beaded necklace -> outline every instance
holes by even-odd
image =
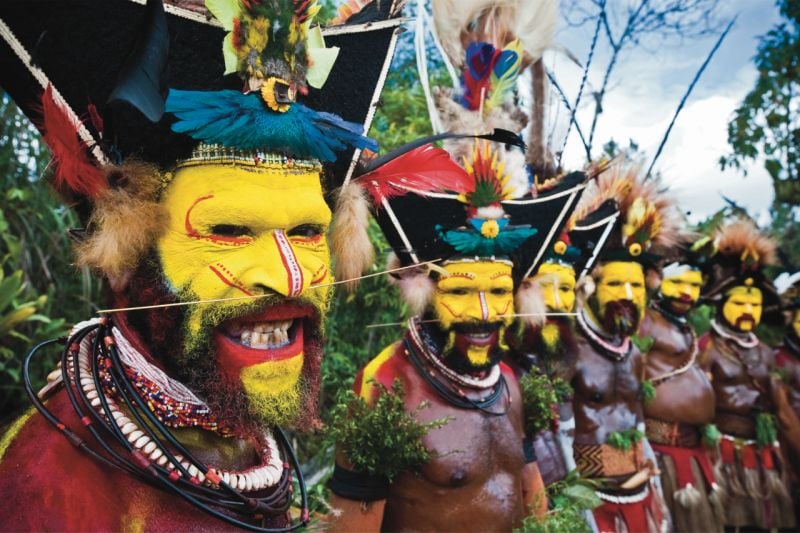
[[[260,465],[241,471],[229,471],[213,468],[198,459],[176,439],[131,382],[122,363],[114,326],[110,318],[105,317],[77,325],[65,344],[61,360],[61,383],[76,415],[94,439],[95,446],[84,440],[51,412],[33,390],[29,370],[31,360],[42,347],[64,341],[57,339],[39,344],[23,360],[23,380],[28,396],[45,419],[82,451],[103,465],[119,470],[144,483],[180,497],[200,510],[236,527],[267,533],[284,533],[295,530],[307,524],[310,516],[306,488],[298,462],[287,438],[279,428],[261,435]],[[299,519],[285,527],[274,528],[263,527],[263,521],[285,516],[293,501],[292,487],[295,474],[300,491],[302,508]]]
[[[725,328],[714,319],[712,319],[711,324],[712,329],[720,336],[727,340],[732,341],[740,347],[748,349],[753,348],[759,345],[759,339],[751,332],[743,333],[747,338],[743,338],[736,334],[728,332]]]
[[[589,322],[590,319],[585,315],[585,309],[581,309],[577,315],[577,322],[582,331],[590,342],[598,348],[601,354],[615,361],[622,361],[631,353],[632,343],[630,337],[625,337],[621,345],[616,346],[605,340],[597,333],[593,330],[592,326]]]
[[[681,365],[673,370],[651,379],[651,382],[655,387],[673,378],[686,372],[695,364],[699,351],[697,337],[693,330],[687,326],[684,318],[684,324],[675,324],[680,326],[681,332],[690,335],[690,350],[689,355]],[[659,306],[653,306],[657,311],[663,314],[664,310]],[[670,319],[665,314],[665,318]]]

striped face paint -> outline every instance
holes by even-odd
[[[321,316],[327,310],[329,288],[309,289],[312,284],[324,284],[331,281],[329,252],[325,235],[332,215],[324,199],[318,171],[312,169],[243,165],[206,164],[180,168],[167,187],[161,201],[168,216],[167,229],[158,241],[157,249],[165,277],[175,294],[192,300],[211,300],[265,294],[287,298],[301,298],[317,308]],[[230,318],[239,316],[242,324],[254,323],[246,316],[240,316],[251,312],[258,303],[249,299],[188,307],[187,338],[203,338],[204,330],[214,323],[213,312]],[[251,341],[252,345],[273,345],[287,342],[283,334],[266,335],[271,324],[264,322],[264,334]],[[261,363],[271,357],[265,353],[263,358],[254,358],[253,364]]]
[[[478,366],[488,362],[490,351],[502,342],[502,330],[514,320],[510,315],[514,314],[512,266],[508,263],[496,261],[465,261],[446,264],[443,268],[450,274],[438,281],[432,304],[434,312],[442,330],[448,331],[452,344],[465,354],[474,365]],[[489,331],[480,331],[482,327],[489,324],[500,325]]]

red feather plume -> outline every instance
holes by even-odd
[[[383,199],[404,195],[410,192],[450,191],[460,193],[467,191],[472,184],[472,180],[465,170],[451,158],[448,152],[443,149],[427,144],[412,150],[390,161],[376,169],[358,178],[358,183],[370,193],[376,205],[380,205]]]
[[[56,185],[60,188],[65,186],[77,193],[92,198],[96,198],[109,187],[103,171],[94,164],[87,152],[87,147],[78,136],[79,122],[75,119],[54,99],[52,86],[48,85],[42,96],[42,123],[41,128],[43,136],[53,155],[53,163]]]

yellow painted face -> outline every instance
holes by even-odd
[[[663,296],[671,300],[671,304],[675,310],[683,313],[687,312],[696,304],[699,299],[703,283],[702,273],[697,270],[687,268],[682,272],[672,276],[665,276],[661,284],[660,291]]]
[[[794,332],[796,336],[800,337],[800,309],[794,311],[791,325]]]
[[[325,234],[331,219],[331,213],[323,197],[319,171],[312,169],[289,169],[227,164],[210,164],[180,168],[165,190],[161,201],[169,216],[168,230],[159,238],[157,248],[165,277],[180,300],[212,300],[268,294],[264,300],[245,299],[190,306],[187,317],[186,334],[188,349],[213,336],[216,359],[225,377],[241,384],[256,411],[267,404],[270,397],[287,399],[296,390],[303,366],[304,320],[310,316],[323,316],[328,306],[330,287],[312,288],[332,281],[329,252]]]
[[[574,269],[572,267],[556,263],[543,263],[532,280],[541,288],[541,293],[548,310],[555,312],[572,312],[574,306],[576,281]]]
[[[753,331],[758,325],[761,319],[763,308],[763,296],[761,290],[755,287],[741,286],[736,286],[729,290],[722,307],[722,313],[724,318],[728,325],[739,331],[748,332]]]
[[[612,261],[602,265],[599,278],[596,282],[596,289],[597,301],[600,313],[604,315],[607,304],[613,301],[628,300],[634,303],[640,313],[640,320],[643,316],[646,308],[646,293],[644,272],[640,263],[625,261]]]
[[[466,261],[446,264],[443,268],[448,272],[449,276],[443,277],[438,281],[432,302],[434,313],[442,329],[451,333],[449,344],[457,344],[459,349],[465,353],[472,364],[478,366],[485,364],[489,361],[489,351],[499,344],[503,344],[502,331],[496,331],[487,337],[456,333],[457,326],[465,324],[499,323],[505,328],[513,322],[514,309],[512,268],[510,264],[492,261]]]

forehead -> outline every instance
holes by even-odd
[[[570,280],[574,281],[575,277],[575,271],[571,266],[555,263],[543,263],[540,267],[535,277],[538,278],[548,276],[556,276],[561,280]]]
[[[762,293],[761,290],[755,287],[741,286],[736,286],[728,291],[727,296],[730,299],[734,299],[742,301],[761,301],[762,297]]]
[[[612,261],[602,265],[600,275],[600,280],[620,279],[627,280],[643,278],[644,274],[642,266],[639,263],[631,261]]]
[[[192,166],[179,169],[167,187],[162,199],[168,210],[176,211],[180,214],[192,208],[192,217],[224,215],[234,218],[254,216],[279,223],[299,219],[326,222],[330,219],[330,210],[325,201],[318,171],[311,169],[290,169],[222,164],[209,164]]]
[[[442,277],[438,282],[438,286],[447,286],[456,284],[463,285],[475,285],[501,283],[513,283],[512,275],[512,268],[510,264],[493,261],[476,261],[448,263],[442,266],[450,275],[447,277]]]
[[[670,276],[665,276],[664,281],[670,281],[680,283],[702,283],[702,274],[699,270],[688,269],[684,271]]]

